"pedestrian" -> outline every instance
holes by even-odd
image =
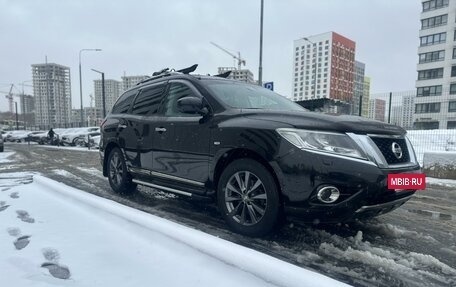
[[[48,133],[48,137],[50,138],[50,142],[52,145],[54,141],[54,137],[55,133],[51,127]]]

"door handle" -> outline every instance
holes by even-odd
[[[119,124],[118,126],[119,130],[120,128],[123,129],[127,128],[127,125],[123,124]]]
[[[162,127],[157,127],[156,126],[155,131],[161,133],[166,132],[166,128]]]

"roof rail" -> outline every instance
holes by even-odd
[[[137,83],[137,85],[139,85],[152,80],[163,77],[172,75],[181,74],[188,74],[196,70],[198,64],[197,64],[192,65],[192,66],[175,71],[174,69],[166,68],[163,69],[159,71],[153,73],[152,76],[144,80]]]

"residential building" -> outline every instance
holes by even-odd
[[[35,124],[44,128],[62,126],[66,126],[70,123],[71,109],[71,91],[70,68],[65,66],[53,63],[47,63],[43,64],[35,64],[31,66],[32,70],[33,90],[35,98]]]
[[[362,105],[361,101],[366,100],[363,98],[364,90],[364,86],[365,68],[365,64],[361,62],[355,60],[353,87],[352,113],[354,115],[361,115],[362,113],[362,108],[360,111],[360,104]]]
[[[355,50],[356,46],[355,42],[341,35],[334,32],[329,32],[300,39],[294,41],[293,69],[292,86],[292,100],[296,101],[311,100],[315,100],[321,98],[327,98],[347,102],[351,102],[353,98],[355,57]]]
[[[385,121],[386,101],[382,99],[370,99],[369,101],[368,118],[369,118],[380,121]]]
[[[415,101],[416,97],[415,90],[412,94],[404,95],[402,98],[402,111],[401,126],[406,129],[412,129],[413,127],[413,119],[415,107]]]
[[[364,89],[362,101],[362,115],[360,116],[367,117],[368,117],[369,106],[370,96],[370,82],[371,82],[370,78],[365,76],[364,79]]]
[[[134,86],[138,83],[150,77],[146,76],[147,75],[128,76],[125,76],[125,75],[121,77],[122,83],[122,92],[127,90]]]
[[[21,114],[29,114],[34,113],[35,109],[35,106],[34,97],[30,95],[22,94],[20,96],[20,110]]]
[[[121,82],[116,80],[109,79],[105,81],[105,105],[106,115],[110,112],[114,104],[121,93]],[[102,88],[102,81],[97,79],[98,80],[94,80],[94,89],[95,103],[95,107],[99,112],[98,118],[103,118],[103,111]]]
[[[218,70],[218,74],[220,74],[224,73],[228,71],[231,71],[230,76],[229,74],[228,79],[232,79],[245,82],[254,84],[255,82],[253,74],[249,69],[242,69],[238,70],[237,68],[233,67],[219,67]]]
[[[417,72],[415,108],[413,123],[414,128],[421,129],[445,129],[456,125],[456,49],[455,45],[456,35],[456,1],[442,0],[422,0],[421,18],[421,25],[419,33],[419,39]]]

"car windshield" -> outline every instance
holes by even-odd
[[[282,96],[272,91],[259,86],[240,82],[228,81],[221,81],[207,80],[205,82],[206,86],[214,96],[226,105],[233,108],[248,109],[259,109],[282,110],[306,111],[304,108]]]

